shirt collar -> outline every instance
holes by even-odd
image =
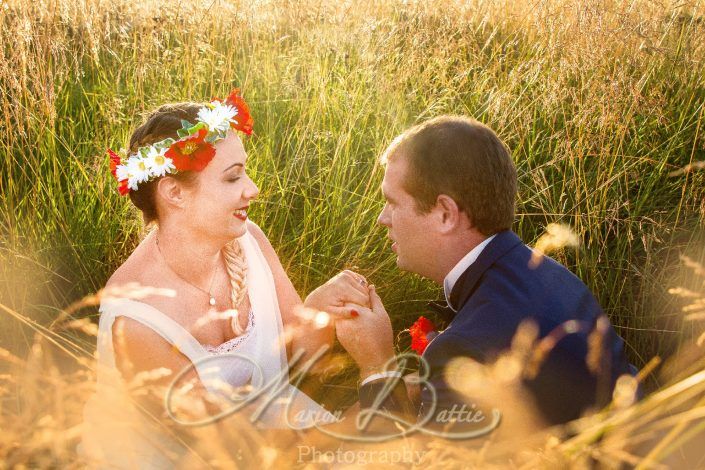
[[[494,234],[486,239],[475,247],[460,260],[450,272],[446,276],[443,282],[445,299],[450,307],[450,298],[451,292],[455,284],[460,277],[477,259],[483,250],[497,234]]]

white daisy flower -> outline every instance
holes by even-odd
[[[155,149],[155,147],[151,147],[144,160],[145,160],[146,166],[149,172],[150,176],[157,177],[161,177],[168,173],[170,173],[176,169],[172,159],[164,156],[164,155],[168,150],[168,148]]]
[[[118,181],[122,181],[128,179],[129,177],[129,171],[127,166],[122,164],[116,166],[116,177]]]
[[[133,156],[128,159],[127,165],[128,181],[128,188],[132,190],[137,190],[137,185],[148,180],[150,175],[144,158]]]
[[[238,113],[237,109],[229,105],[224,104],[217,102],[211,104],[215,106],[211,110],[208,106],[202,107],[197,116],[198,120],[205,123],[208,127],[209,131],[227,131],[230,127],[230,123]]]

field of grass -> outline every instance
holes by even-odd
[[[424,303],[443,295],[433,284],[397,270],[383,230],[374,224],[383,204],[379,188],[383,170],[375,159],[395,135],[414,123],[445,113],[470,115],[494,128],[511,149],[519,172],[519,199],[515,232],[532,245],[550,222],[569,224],[581,240],[581,247],[552,254],[588,284],[625,340],[631,361],[641,368],[655,355],[670,361],[646,381],[650,391],[683,377],[681,365],[702,364],[702,350],[692,345],[703,330],[702,322],[681,312],[685,301],[668,289],[696,296],[704,287],[696,264],[705,262],[705,172],[700,170],[705,159],[705,10],[700,2],[564,0],[474,1],[225,1],[0,0],[0,221],[0,350],[24,359],[39,335],[69,355],[90,358],[95,340],[91,335],[47,329],[68,305],[101,288],[114,269],[127,257],[142,235],[141,220],[127,198],[118,197],[103,151],[121,147],[146,113],[164,102],[209,99],[241,86],[255,119],[255,134],[245,141],[251,174],[262,192],[250,215],[269,236],[302,295],[343,268],[351,267],[368,276],[378,287],[397,330],[405,329],[422,311]],[[96,318],[95,307],[78,310],[74,316]],[[10,398],[0,412],[21,406]]]

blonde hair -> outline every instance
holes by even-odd
[[[232,324],[234,332],[238,335],[243,333],[239,320],[240,313],[238,309],[247,294],[247,286],[246,282],[247,268],[247,263],[238,238],[224,246],[223,255],[226,263],[226,267],[230,281],[231,287],[231,296],[232,308],[236,310]]]

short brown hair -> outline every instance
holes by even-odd
[[[396,138],[381,157],[383,164],[402,156],[409,163],[403,187],[416,201],[418,210],[423,213],[430,211],[441,193],[450,196],[467,215],[475,228],[486,236],[503,230],[510,229],[514,220],[517,189],[517,176],[515,167],[509,151],[492,129],[474,119],[458,116],[441,116],[414,126]]]
[[[179,139],[177,131],[182,128],[182,119],[193,123],[197,122],[197,115],[203,104],[189,102],[182,102],[162,105],[148,116],[145,122],[136,129],[131,136],[129,144],[129,155],[135,154],[140,147],[147,146],[168,138]],[[158,220],[155,197],[156,185],[161,178],[156,178],[140,184],[138,189],[129,192],[129,196],[134,205],[142,212],[143,221],[145,227]],[[183,171],[169,175],[188,185],[194,185],[196,175],[191,171]]]

